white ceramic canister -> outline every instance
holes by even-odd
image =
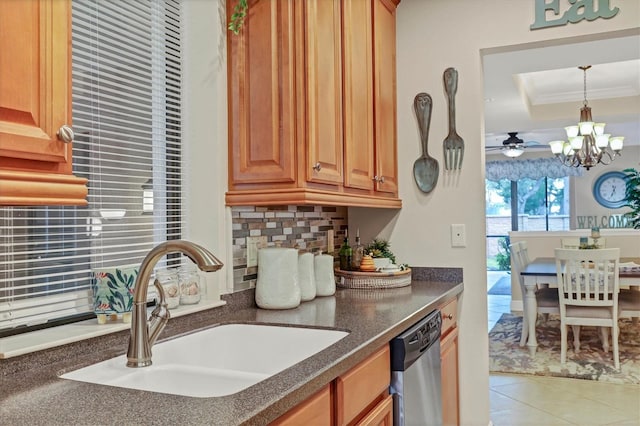
[[[301,295],[301,301],[308,301],[313,300],[316,296],[316,287],[314,271],[314,255],[311,253],[303,253],[298,256],[298,272],[299,284]]]
[[[316,296],[330,296],[334,294],[336,290],[336,286],[334,274],[334,256],[321,254],[314,257],[314,270],[316,285]]]
[[[298,249],[270,247],[271,248],[263,248],[258,250],[258,275],[256,285],[255,297],[256,303],[260,308],[267,309],[288,309],[297,307],[300,303],[300,288],[298,282]]]

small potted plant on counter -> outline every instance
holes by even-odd
[[[376,269],[379,270],[393,264],[395,264],[396,260],[395,255],[391,251],[389,242],[385,240],[381,239],[375,239],[368,245],[367,245],[364,251],[372,257],[375,265]]]

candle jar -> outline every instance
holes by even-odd
[[[162,287],[165,294],[165,301],[169,310],[177,307],[180,302],[180,292],[178,282],[178,277],[177,273],[175,269],[170,269],[166,270],[160,270],[156,271],[156,278],[159,282]]]
[[[180,304],[197,304],[201,299],[201,290],[200,277],[195,267],[184,266],[179,269],[178,278],[180,289]]]

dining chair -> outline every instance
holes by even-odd
[[[523,253],[523,246],[526,251],[526,242],[523,241],[510,244],[510,249],[512,261],[512,275],[516,276],[521,290],[523,301],[523,316],[520,346],[525,346],[528,336],[528,323],[526,310],[526,304],[524,300],[526,296],[526,289],[524,283],[524,279],[520,273],[529,262],[527,253]],[[535,293],[537,308],[537,313],[544,314],[545,322],[548,318],[548,314],[559,314],[559,304],[557,291],[552,288],[545,287],[537,289]]]
[[[578,249],[580,246],[580,242],[578,237],[571,237],[567,238],[561,238],[561,248],[568,249]]]
[[[569,237],[567,238],[561,238],[561,248],[570,249],[580,249],[580,237]],[[598,249],[606,248],[606,237],[601,237],[597,239]],[[591,246],[596,244],[596,240],[589,236],[586,243]]]
[[[556,267],[561,325],[561,364],[566,364],[568,326],[572,326],[574,341],[574,352],[578,353],[580,349],[580,326],[592,326],[601,327],[601,335],[604,352],[608,352],[609,346],[607,329],[611,327],[614,367],[619,370],[619,358],[618,339],[619,331],[618,322],[619,266],[620,248],[604,249],[581,250],[577,249],[555,249]]]

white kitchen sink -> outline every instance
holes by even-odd
[[[126,355],[120,356],[67,373],[60,377],[66,379],[125,388],[196,397],[215,397],[233,394],[261,381],[321,351],[346,336],[348,332],[335,330],[250,324],[226,324],[179,337],[153,345],[152,351],[152,366],[137,368],[126,367]]]

